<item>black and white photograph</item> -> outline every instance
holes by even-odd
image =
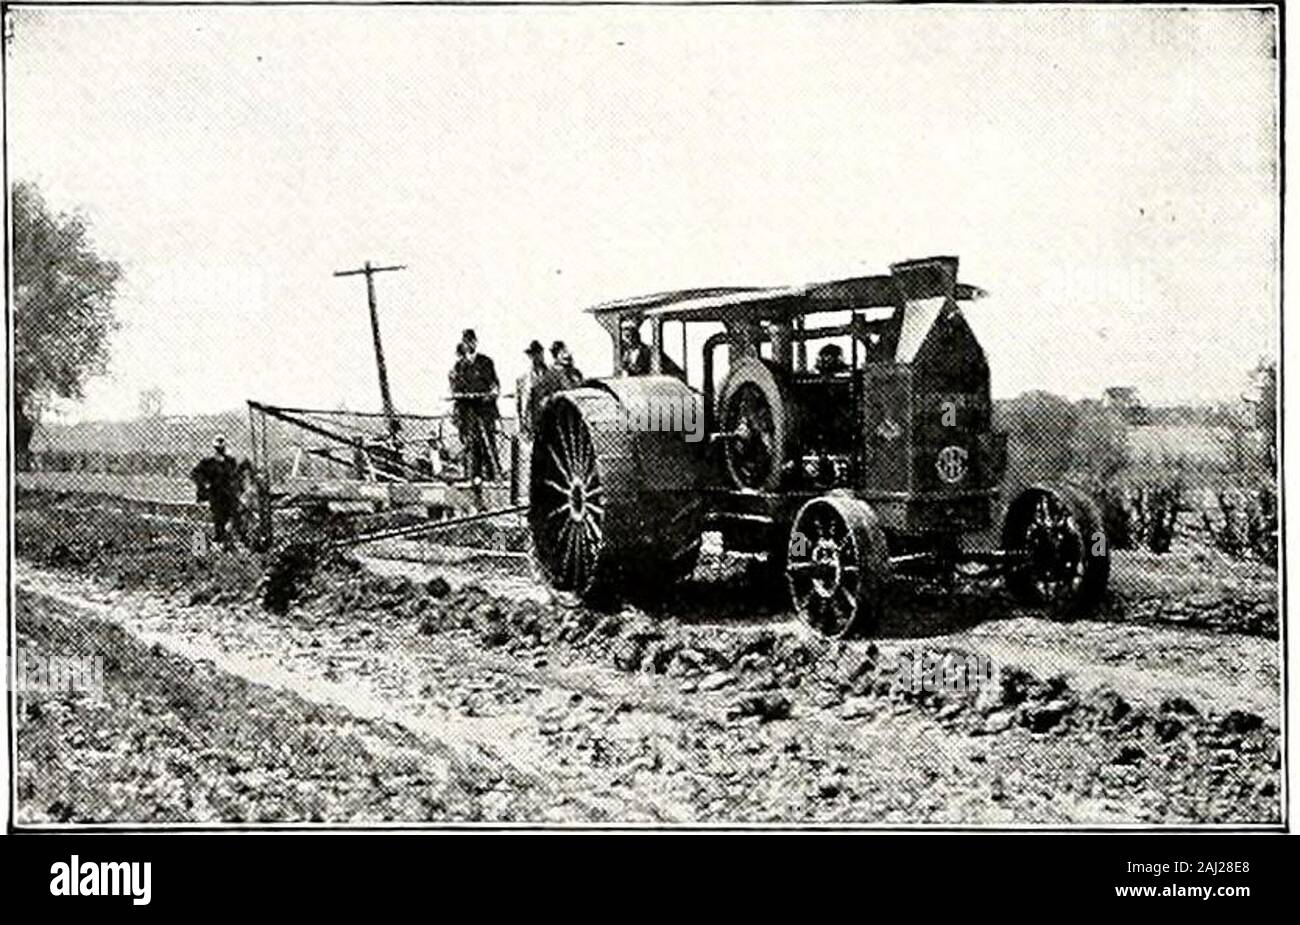
[[[1282,448],[1284,11],[1279,5],[1041,4],[182,4],[6,4],[4,62],[8,362],[7,819],[9,832],[492,831],[1277,832],[1288,829]],[[52,895],[109,889],[82,855],[51,875]]]

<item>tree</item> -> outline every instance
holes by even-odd
[[[34,184],[20,180],[12,189],[14,284],[14,367],[13,390],[15,453],[19,460],[25,460],[36,425],[54,399],[81,399],[87,379],[106,371],[109,336],[119,327],[114,315],[113,301],[121,271],[117,263],[94,252],[86,220],[82,214],[53,214]]]

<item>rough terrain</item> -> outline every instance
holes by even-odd
[[[445,821],[979,824],[1277,823],[1280,815],[1279,659],[1275,576],[1237,564],[1189,557],[1158,562],[1118,553],[1112,598],[1096,619],[1063,624],[1013,606],[995,589],[918,589],[904,594],[877,639],[832,644],[811,635],[781,612],[742,562],[709,553],[693,581],[657,608],[598,613],[551,594],[532,579],[525,558],[399,542],[326,562],[284,615],[269,614],[259,603],[260,563],[240,552],[190,556],[188,527],[78,497],[41,494],[20,497],[17,533],[20,644],[110,654],[104,697],[73,695],[21,702],[17,723],[20,821]],[[896,673],[899,651],[987,655],[996,669],[995,683],[948,695],[914,692]]]

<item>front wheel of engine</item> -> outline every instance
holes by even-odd
[[[805,503],[794,519],[786,552],[785,572],[793,604],[801,619],[821,634],[834,638],[871,633],[885,609],[885,592],[890,571],[885,535],[872,508],[866,503],[851,497],[824,496]]]
[[[1105,591],[1109,574],[1109,545],[1099,508],[1086,493],[1068,486],[1040,485],[1025,490],[1009,505],[1003,529],[1003,549],[1014,556],[1006,576],[1006,586],[1018,603],[1047,608],[1062,619],[1079,616],[1097,605]]]

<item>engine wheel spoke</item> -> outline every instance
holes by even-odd
[[[574,535],[576,531],[574,523],[566,519],[564,527],[557,540],[558,558],[558,571],[566,583],[570,585],[573,579],[573,557],[577,548],[574,541]]]
[[[584,530],[590,533],[594,544],[593,551],[598,552],[598,547],[603,544],[604,538],[603,531],[594,519],[586,519],[583,523]]]
[[[560,474],[565,480],[572,480],[572,476],[565,464],[557,453],[554,446],[548,446],[548,451]]]
[[[568,514],[568,509],[567,505],[562,505],[557,507],[546,515],[545,520],[548,522],[559,516]]]

